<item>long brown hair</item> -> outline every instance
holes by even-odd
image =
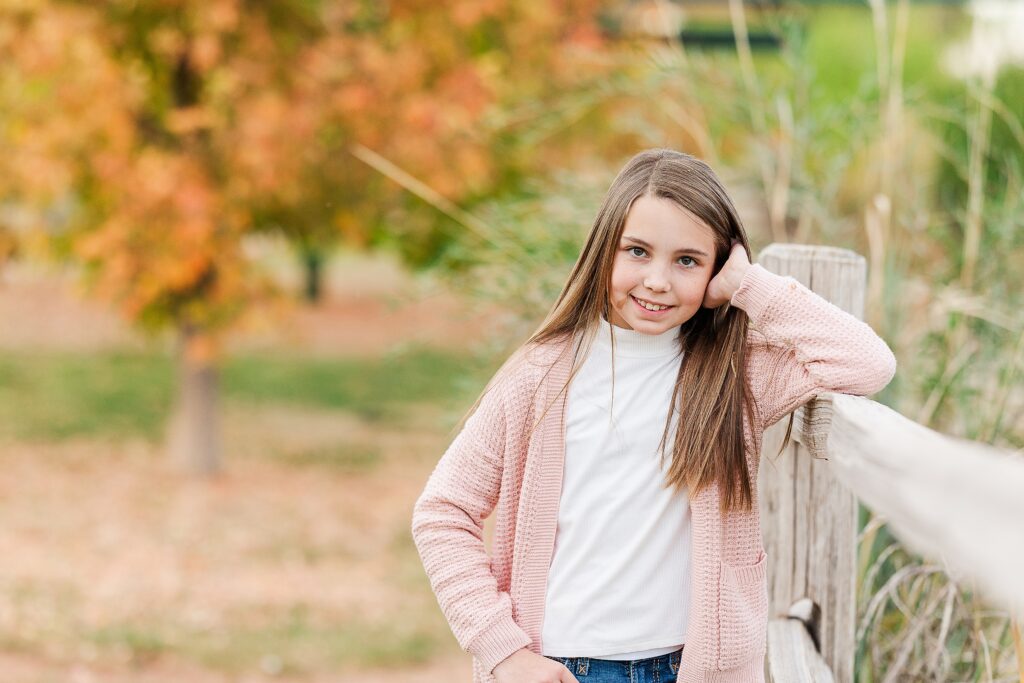
[[[679,413],[666,484],[696,492],[714,483],[719,487],[722,510],[751,509],[754,494],[744,448],[744,407],[753,418],[755,409],[745,377],[745,358],[748,315],[726,304],[715,309],[702,308],[680,327],[679,335],[684,355],[676,381],[661,445],[663,458],[674,414]],[[580,339],[569,381],[578,370],[594,336],[600,316],[608,317],[612,268],[628,211],[639,196],[668,199],[700,219],[715,234],[715,274],[726,263],[733,241],[739,241],[750,256],[748,239],[736,210],[719,179],[706,163],[689,155],[668,149],[651,149],[632,157],[610,186],[580,254],[560,294],[544,322],[524,346],[561,340]]]

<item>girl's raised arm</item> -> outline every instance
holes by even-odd
[[[511,599],[507,593],[499,591],[483,541],[483,521],[495,507],[500,492],[506,448],[506,426],[509,422],[507,393],[509,383],[495,381],[440,460],[415,505],[412,521],[412,535],[440,606],[460,646],[472,654],[490,671],[505,658],[531,642],[530,637],[513,621]]]
[[[729,302],[747,313],[754,329],[750,332],[746,364],[748,380],[760,413],[762,427],[767,427],[820,393],[829,392],[868,395],[881,390],[894,376],[896,365],[895,357],[887,345],[868,325],[814,293],[792,278],[777,275],[754,263],[746,272]]]

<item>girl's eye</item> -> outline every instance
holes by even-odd
[[[640,257],[644,256],[646,253],[644,249],[637,246],[627,247],[627,251],[633,255],[633,256]]]
[[[690,267],[696,265],[696,263],[692,257],[687,256],[683,256],[678,259],[680,263],[685,266]]]

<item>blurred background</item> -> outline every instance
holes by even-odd
[[[1024,446],[1024,314],[1024,3],[1014,0],[658,0],[90,0],[0,0],[0,676],[2,681],[325,681],[469,683],[470,662],[449,633],[409,538],[411,506],[465,411],[496,367],[542,318],[570,267],[605,191],[621,164],[642,148],[666,145],[707,159],[726,181],[756,249],[781,240],[855,249],[869,260],[868,320],[898,354],[899,374],[878,400],[939,431],[1015,449]],[[863,510],[857,668],[860,681],[1017,681],[1024,667],[1011,616],[901,546]]]

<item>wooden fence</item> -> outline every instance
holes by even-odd
[[[940,560],[951,574],[973,581],[992,601],[1024,614],[1024,460],[1003,450],[938,434],[869,399],[838,394],[824,394],[797,411],[791,445],[776,459],[786,430],[786,419],[765,433],[759,483],[762,522],[768,559],[770,619],[768,634],[767,678],[780,683],[853,682],[855,641],[857,499],[883,518],[904,544],[923,555]],[[757,260],[772,272],[792,276],[843,309],[863,318],[866,266],[863,258],[853,252],[827,247],[770,244]]]

